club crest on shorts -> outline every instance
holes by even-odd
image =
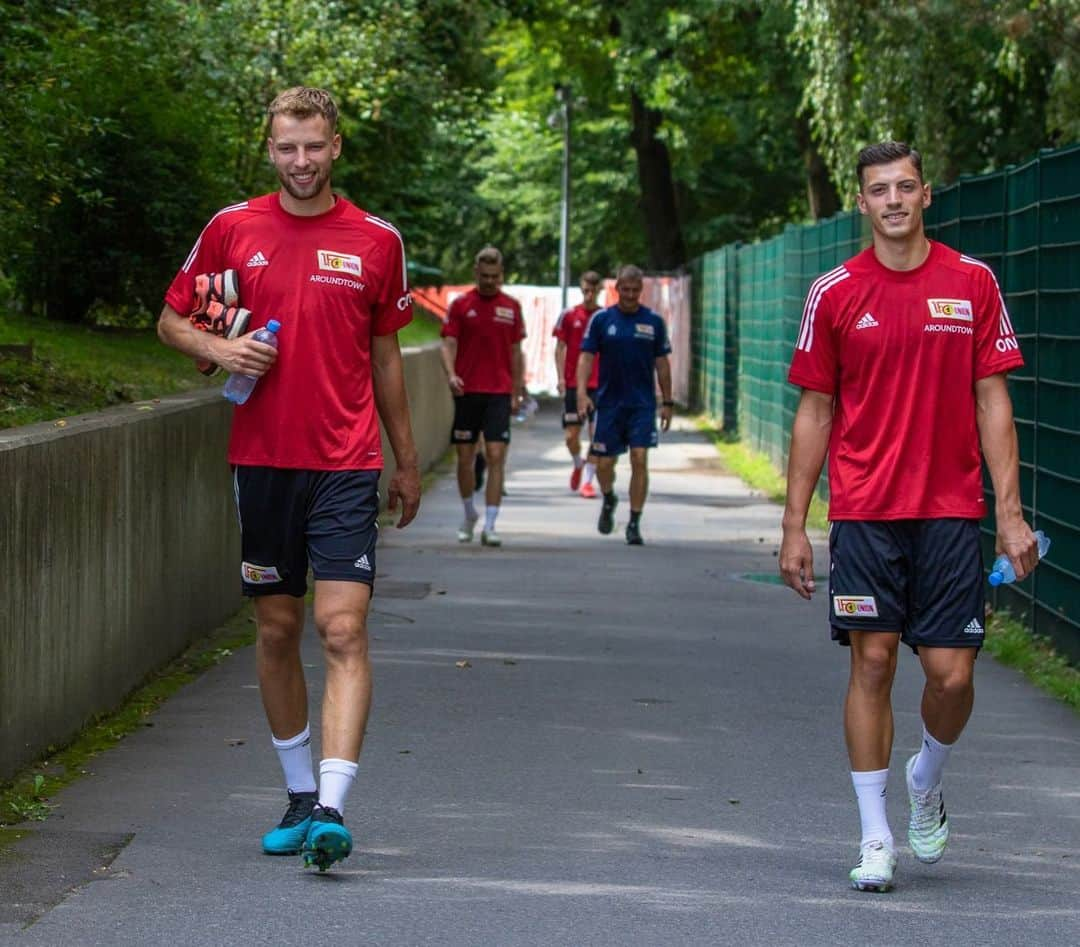
[[[242,579],[249,584],[269,584],[283,581],[279,572],[275,566],[261,566],[246,562],[241,562]]]
[[[834,614],[839,617],[879,617],[876,599],[872,596],[856,596],[834,595],[833,600]]]

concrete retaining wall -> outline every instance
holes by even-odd
[[[93,716],[114,707],[147,676],[218,625],[239,607],[239,539],[229,471],[225,457],[231,409],[215,389],[122,407],[66,420],[0,431],[0,781],[56,744],[65,742]],[[405,364],[415,434],[424,470],[445,455],[453,410],[435,345],[407,351]]]

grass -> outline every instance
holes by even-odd
[[[17,774],[11,781],[0,786],[0,826],[10,826],[26,821],[42,821],[47,818],[52,808],[48,800],[62,787],[86,774],[92,759],[141,727],[154,725],[148,718],[168,697],[237,650],[254,644],[254,627],[251,606],[249,602],[221,627],[209,636],[195,643],[165,668],[153,675],[116,710],[93,721],[69,744],[61,748],[50,747],[46,757]]]
[[[754,451],[744,443],[715,428],[709,419],[700,416],[696,421],[698,429],[710,437],[726,468],[750,487],[761,492],[772,502],[783,505],[786,499],[786,479],[777,470],[768,456]],[[815,495],[812,500],[807,518],[807,528],[823,531],[828,529],[827,512],[827,503]]]
[[[1034,636],[1018,621],[1007,612],[995,612],[988,619],[984,647],[1001,663],[1018,670],[1042,691],[1056,698],[1080,713],[1080,668],[1073,666],[1058,652],[1046,638]]]
[[[0,345],[33,343],[33,361],[0,357],[0,429],[77,415],[115,405],[154,398],[191,389],[220,386],[223,375],[207,378],[194,370],[191,360],[160,344],[154,329],[96,328],[10,314],[0,316]],[[398,334],[402,346],[425,344],[438,338],[439,322],[419,312],[413,322]]]
[[[1008,612],[1002,611],[989,616],[984,648],[1001,663],[1018,670],[1042,691],[1080,712],[1080,668],[1071,665],[1066,658],[1056,651],[1048,639],[1034,636]],[[751,487],[760,491],[775,503],[784,504],[786,497],[786,480],[776,469],[768,456],[754,451],[745,444],[718,431],[707,418],[697,418],[697,427],[711,437],[725,467]],[[814,496],[807,521],[808,528],[827,531],[827,503]]]

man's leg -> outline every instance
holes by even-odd
[[[313,769],[306,685],[300,655],[300,643],[303,626],[304,603],[302,598],[283,594],[254,597],[257,630],[256,647],[256,666],[262,701],[289,795],[289,806],[280,824],[265,834],[262,840],[263,852],[274,855],[298,854],[306,836],[317,797],[317,786]]]
[[[900,638],[899,633],[865,631],[850,633],[851,657],[849,683],[844,710],[844,726],[853,784],[857,797],[861,826],[860,861],[849,875],[853,887],[860,890],[884,891],[891,887],[895,858],[893,837],[886,817],[886,786],[894,729],[891,696]]]
[[[463,522],[459,528],[457,538],[459,542],[470,542],[473,537],[474,528],[479,516],[474,503],[475,483],[475,462],[477,454],[477,443],[457,443],[455,447],[457,456],[457,465],[456,469],[459,492],[463,506]]]
[[[630,500],[630,516],[626,531],[626,539],[628,544],[640,546],[643,542],[640,532],[640,519],[647,496],[648,490],[648,448],[642,447],[630,447],[631,478],[629,490]]]
[[[970,716],[974,701],[973,675],[977,648],[919,646],[919,657],[926,677],[921,706],[923,734],[920,752],[908,760],[905,770],[910,809],[908,838],[913,852],[920,861],[932,864],[942,857],[948,840],[949,828],[941,787],[943,770],[953,745],[963,730]]]
[[[580,488],[586,461],[581,457],[581,424],[567,424],[564,429],[565,443],[572,459],[572,470],[569,485],[571,491],[575,492]]]
[[[597,468],[597,480],[601,487],[602,499],[602,504],[597,527],[600,533],[606,535],[611,533],[614,527],[614,513],[618,501],[614,489],[616,477],[615,469],[618,456],[598,456],[596,460]]]
[[[305,865],[317,865],[322,871],[335,861],[348,856],[352,848],[352,836],[343,824],[342,812],[357,771],[371,701],[372,683],[366,622],[371,590],[365,583],[333,580],[315,580],[314,619],[323,647],[326,670],[326,683],[322,707],[322,749],[318,802],[303,848]]]
[[[488,472],[485,488],[485,520],[481,538],[482,542],[487,545],[500,545],[495,526],[501,503],[503,489],[508,443],[500,441],[495,441],[485,438],[485,454],[487,461]]]

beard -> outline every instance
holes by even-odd
[[[329,185],[330,177],[330,170],[316,169],[314,178],[310,184],[303,187],[299,186],[288,173],[278,171],[278,177],[282,186],[290,196],[297,200],[309,200],[319,195]]]

